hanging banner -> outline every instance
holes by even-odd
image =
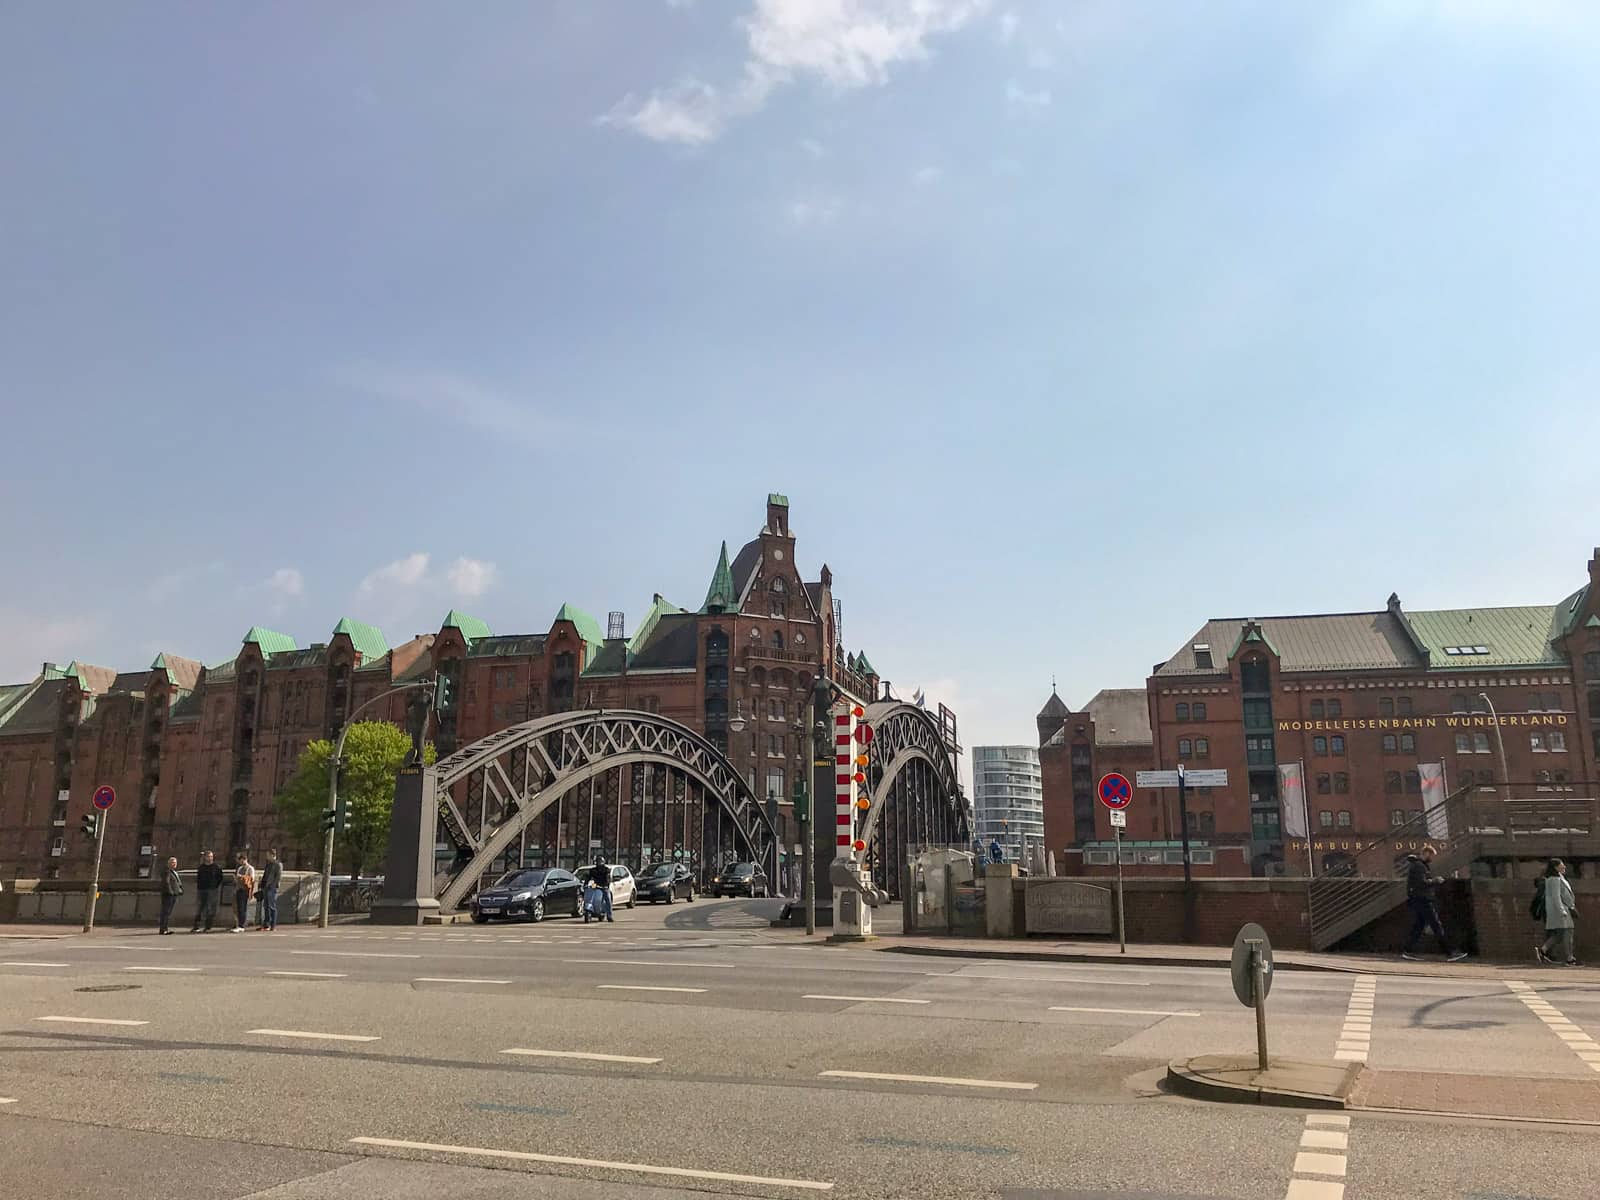
[[[1281,807],[1281,828],[1284,837],[1306,838],[1308,833],[1307,806],[1302,763],[1284,763],[1277,766]]]
[[[1448,816],[1445,805],[1446,793],[1444,767],[1442,763],[1418,763],[1428,837],[1444,839],[1449,837]]]

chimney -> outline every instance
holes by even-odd
[[[607,631],[606,636],[608,640],[617,640],[624,637],[625,620],[623,611],[612,611],[608,612]]]
[[[1401,615],[1401,601],[1397,594],[1392,592],[1387,602],[1387,611],[1391,614],[1397,616]]]

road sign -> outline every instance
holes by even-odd
[[[874,735],[872,727],[866,723],[862,723],[857,725],[854,736],[856,741],[863,746],[869,745],[873,742]]]
[[[1136,772],[1136,783],[1139,788],[1144,789],[1177,788],[1178,784],[1178,775],[1176,770],[1148,770]]]
[[[1113,809],[1109,815],[1111,825],[1118,828],[1125,827],[1127,822],[1127,815],[1125,811]]]
[[[1270,941],[1262,927],[1254,923],[1247,923],[1241,928],[1234,943],[1231,962],[1231,972],[1233,988],[1236,996],[1243,1005],[1253,1008],[1255,1003],[1251,949],[1249,943],[1253,940],[1259,940],[1264,969],[1262,1000],[1270,993],[1273,977],[1273,959]]]
[[[1107,808],[1115,810],[1125,809],[1132,801],[1132,787],[1125,776],[1116,772],[1111,772],[1102,776],[1099,782],[1098,793],[1100,800]]]
[[[95,808],[102,811],[109,810],[114,805],[116,798],[115,789],[110,785],[102,785],[93,793],[92,802]]]
[[[1228,774],[1226,769],[1188,769],[1185,773],[1185,785],[1190,788],[1209,787],[1226,787],[1228,783]]]
[[[588,843],[590,850],[599,849],[602,847],[603,843],[601,839],[591,838]]]

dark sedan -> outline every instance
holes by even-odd
[[[473,922],[482,923],[501,917],[517,917],[537,922],[553,912],[577,917],[581,911],[581,886],[573,873],[557,868],[549,869],[525,869],[508,872],[492,885],[479,891],[472,901],[471,914]]]
[[[712,878],[712,894],[717,897],[729,896],[766,897],[770,895],[769,881],[760,865],[750,862],[734,864]]]
[[[689,901],[693,899],[693,877],[688,867],[680,863],[663,863],[655,866],[647,873],[636,878],[638,899],[652,903],[672,903],[679,898]]]

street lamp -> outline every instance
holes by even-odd
[[[746,727],[746,721],[743,715],[742,708],[742,698],[736,701],[737,706],[735,716],[728,720],[728,728],[734,733],[742,733]]]

